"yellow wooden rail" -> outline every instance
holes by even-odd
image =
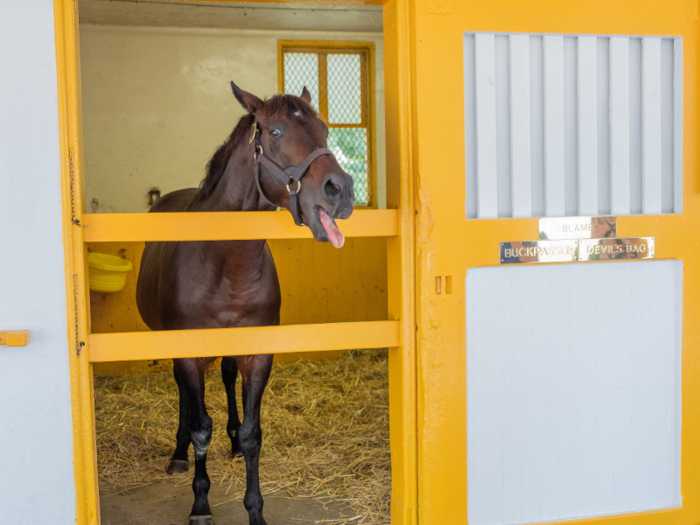
[[[312,238],[309,228],[296,226],[290,214],[286,212],[197,212],[193,213],[139,213],[117,214],[83,214],[83,234],[85,242],[183,241],[210,240],[291,239]],[[398,215],[396,210],[355,210],[349,219],[336,221],[346,237],[369,237],[396,236],[398,231]]]
[[[217,329],[90,334],[88,338],[88,349],[89,361],[97,362],[235,355],[353,349],[395,347],[399,345],[399,321],[379,321],[235,328]]]

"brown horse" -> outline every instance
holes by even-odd
[[[208,163],[206,176],[198,189],[179,190],[165,195],[152,207],[151,212],[241,211],[272,210],[279,206],[290,210],[297,224],[309,226],[316,241],[331,242],[337,249],[343,245],[344,239],[333,218],[347,219],[353,211],[353,181],[326,148],[328,128],[310,105],[310,96],[305,87],[301,97],[279,94],[266,102],[231,83],[235,97],[248,112]],[[151,242],[146,245],[138,278],[137,303],[142,318],[152,330],[194,329],[278,325],[280,321],[281,294],[275,264],[266,240],[196,242]],[[229,418],[227,428],[234,455],[241,454],[245,457],[247,482],[244,504],[249,514],[249,525],[265,525],[262,512],[263,502],[259,487],[258,462],[262,441],[260,422],[261,399],[270,374],[273,357],[270,353],[222,358],[222,375],[228,398]],[[206,457],[212,434],[212,419],[208,416],[204,400],[204,373],[214,358],[174,359],[174,373],[180,395],[180,416],[176,448],[167,472],[172,473],[189,470],[188,451],[191,442],[195,452],[194,503],[190,517],[190,525],[213,525],[213,519],[208,501],[210,483],[206,470]],[[239,370],[242,378],[243,422],[238,418],[234,384]]]

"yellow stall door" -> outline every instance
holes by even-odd
[[[417,168],[416,198],[418,393],[418,519],[420,524],[510,525],[581,520],[609,524],[700,524],[700,370],[698,366],[700,301],[700,203],[697,168],[697,60],[698,2],[687,0],[593,0],[582,2],[539,0],[412,0],[413,107]]]

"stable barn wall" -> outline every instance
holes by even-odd
[[[68,360],[66,300],[62,230],[56,63],[53,8],[51,0],[4,2],[0,22],[0,147],[0,268],[0,330],[31,329],[31,341],[27,347],[11,348],[0,346],[0,448],[2,455],[0,474],[0,522],[10,524],[45,524],[68,525],[76,522],[76,501],[73,464],[73,434]]]
[[[374,93],[376,121],[375,138],[378,207],[386,207],[383,55],[382,32],[358,33],[287,31],[81,26],[81,57],[87,212],[103,213],[147,212],[148,208],[148,190],[157,186],[163,195],[173,190],[197,186],[203,177],[205,165],[245,112],[233,96],[229,82],[233,81],[243,89],[264,99],[278,93],[278,55],[277,44],[279,40],[373,42],[375,51]]]

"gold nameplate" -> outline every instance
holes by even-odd
[[[614,238],[616,235],[616,216],[600,216],[596,217],[573,217],[539,218],[539,240],[563,240],[601,238]]]
[[[643,237],[641,238],[615,238],[601,239],[518,241],[500,243],[500,264],[546,263],[584,261],[621,260],[628,259],[654,259],[654,237]]]
[[[577,260],[578,241],[574,240],[559,240],[557,241],[546,240],[542,241],[530,241],[508,242],[500,243],[500,260],[502,264],[542,263],[549,262],[571,262]]]
[[[644,237],[642,238],[624,238],[602,239],[588,239],[579,241],[579,261],[607,260],[642,259],[654,259],[655,238],[651,237]]]

